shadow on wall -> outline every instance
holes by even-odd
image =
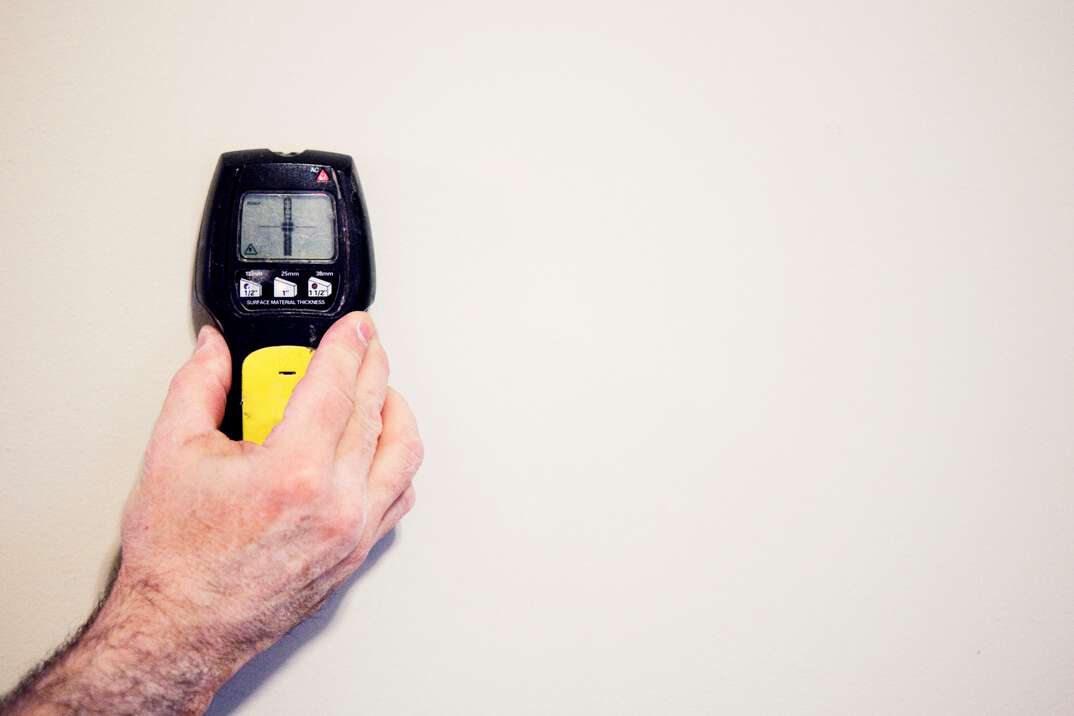
[[[325,603],[320,610],[298,625],[271,647],[257,656],[248,663],[218,691],[205,715],[210,716],[224,716],[232,713],[240,707],[246,699],[271,678],[289,657],[308,642],[314,639],[326,628],[339,607],[345,594],[380,558],[392,546],[397,536],[394,528],[376,544],[359,570],[346,581]]]

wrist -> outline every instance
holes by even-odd
[[[214,693],[250,656],[231,649],[221,649],[196,625],[183,620],[183,610],[169,603],[151,586],[126,579],[122,574],[96,616],[65,654],[40,676],[26,697],[30,713],[200,713],[208,707]]]
[[[204,710],[215,691],[231,672],[230,665],[213,649],[211,644],[197,636],[195,626],[183,621],[179,610],[163,600],[160,594],[144,583],[128,583],[118,580],[97,618],[86,632],[87,653],[93,660],[91,668],[116,683],[127,682],[128,686],[144,685],[152,692],[164,695],[170,700],[183,703],[202,703],[200,710]]]

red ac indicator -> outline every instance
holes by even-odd
[[[316,183],[328,183],[329,179],[329,175],[327,174],[326,170],[322,168],[316,178]]]

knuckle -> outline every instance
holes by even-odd
[[[359,348],[357,341],[352,339],[338,340],[342,337],[337,335],[329,344],[328,348],[330,352],[330,365],[341,374],[355,375],[362,358],[362,352]]]
[[[324,467],[320,462],[305,456],[299,460],[292,474],[292,479],[296,484],[313,487],[319,487],[325,484],[326,480],[326,471]]]
[[[183,366],[172,378],[168,387],[168,393],[172,395],[178,394],[186,391],[191,385],[195,377],[193,372],[188,364]]]
[[[212,385],[216,390],[226,395],[230,386],[231,379],[227,362],[223,359],[218,359],[210,373]]]
[[[327,422],[333,420],[333,416],[350,413],[354,410],[354,400],[350,393],[342,387],[340,383],[334,381],[330,381],[319,404],[321,420]]]
[[[383,367],[383,371],[385,375],[389,375],[391,370],[389,357],[386,350],[378,340],[374,345],[371,351],[367,354],[370,358],[381,362]]]
[[[366,521],[366,516],[364,510],[352,506],[348,506],[332,510],[330,516],[325,518],[324,530],[330,542],[338,543],[342,548],[349,550],[355,546],[363,533]]]
[[[370,392],[365,392],[357,399],[355,413],[364,431],[370,433],[375,437],[379,437],[383,429],[382,402],[377,394]]]
[[[365,539],[361,539],[355,547],[353,551],[349,554],[345,562],[347,571],[352,572],[358,569],[368,556],[372,546],[372,543]]]
[[[349,343],[339,346],[339,360],[334,362],[334,370],[338,379],[344,381],[352,381],[356,375],[363,358],[362,352],[357,348]]]
[[[409,487],[404,493],[401,498],[402,502],[401,507],[401,511],[403,515],[407,514],[416,504],[416,492],[413,487]]]
[[[401,467],[404,473],[411,475],[415,474],[424,462],[425,454],[425,449],[424,444],[420,437],[417,433],[413,433],[402,440],[400,443]]]
[[[317,465],[307,460],[298,460],[293,462],[283,470],[282,479],[278,480],[273,489],[273,494],[275,499],[288,504],[306,504],[312,502],[322,490],[325,483],[324,471]]]

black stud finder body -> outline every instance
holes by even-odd
[[[373,252],[367,212],[354,162],[348,155],[317,151],[282,154],[265,149],[228,152],[220,157],[209,192],[198,243],[195,277],[195,299],[225,336],[232,358],[232,382],[221,430],[231,438],[261,441],[281,416],[285,403],[325,331],[335,320],[350,311],[366,309],[373,301],[375,289]]]

